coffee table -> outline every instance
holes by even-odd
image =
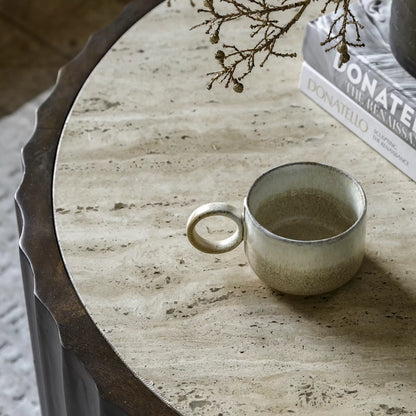
[[[22,269],[43,415],[290,415],[357,415],[416,414],[416,294],[414,249],[416,193],[414,183],[297,90],[301,58],[273,62],[247,80],[243,95],[219,87],[207,92],[205,72],[216,67],[203,30],[189,32],[188,28],[202,18],[185,2],[176,2],[170,9],[156,1],[133,2],[114,23],[94,36],[81,55],[62,70],[52,97],[40,108],[35,134],[24,150],[25,175],[16,197],[21,239]],[[211,256],[195,251],[185,239],[185,221],[194,208],[206,202],[222,200],[240,207],[252,180],[271,167],[301,159],[331,164],[352,173],[363,185],[369,202],[366,258],[357,276],[343,288],[324,296],[300,298],[282,295],[266,287],[249,269],[241,247],[227,254]],[[319,14],[315,4],[285,43],[299,50],[306,22]],[[229,223],[205,222],[204,231],[217,239],[233,231]],[[240,32],[229,34],[237,40]]]

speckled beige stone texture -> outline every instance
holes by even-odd
[[[301,58],[270,61],[264,69],[253,74],[240,95],[219,87],[207,92],[205,72],[217,69],[213,58],[216,48],[210,46],[202,30],[187,30],[201,19],[186,1],[177,1],[171,9],[162,4],[126,33],[97,66],[76,101],[61,140],[56,165],[54,195],[56,229],[65,263],[80,297],[99,328],[125,362],[143,380],[184,415],[309,415],[370,416],[416,414],[416,260],[414,253],[416,185],[297,90]],[[248,267],[242,247],[222,255],[201,254],[189,244],[185,234],[186,220],[195,207],[210,201],[225,201],[242,208],[242,200],[255,178],[272,167],[302,159],[335,165],[356,177],[366,190],[369,205],[366,258],[356,278],[339,290],[326,296],[302,298],[281,295],[265,286]],[[299,51],[305,22],[318,15],[321,4],[315,4],[287,42]],[[207,224],[205,232],[214,237],[220,234],[215,222]]]

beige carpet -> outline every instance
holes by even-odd
[[[40,414],[27,319],[18,253],[18,235],[14,205],[14,194],[22,176],[20,150],[30,137],[34,127],[36,107],[46,98],[48,93],[44,93],[26,104],[13,114],[0,119],[0,272],[0,416],[36,416]]]

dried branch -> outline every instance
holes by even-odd
[[[349,9],[350,0],[327,0],[322,11],[322,15],[326,12],[328,5],[333,2],[336,3],[335,13],[342,7],[342,12],[332,23],[327,38],[320,44],[323,46],[327,46],[325,50],[327,52],[335,48],[340,54],[339,68],[343,64],[349,61],[350,57],[348,53],[348,47],[363,47],[364,45],[360,37],[360,29],[363,29],[363,25],[359,23]],[[356,36],[354,41],[349,41],[346,36],[347,32],[347,28],[348,24],[354,26]]]
[[[270,57],[296,57],[296,52],[282,52],[277,50],[278,40],[293,27],[313,0],[275,0],[270,3],[266,0],[204,0],[204,8],[199,8],[198,12],[207,15],[207,19],[191,28],[192,29],[205,26],[211,42],[215,45],[219,43],[223,27],[231,22],[238,20],[249,23],[250,37],[255,40],[254,46],[247,48],[241,48],[235,45],[223,44],[221,49],[217,50],[215,56],[221,68],[217,71],[208,73],[211,78],[207,89],[211,89],[215,82],[224,83],[226,88],[232,85],[235,92],[242,92],[244,88],[242,81],[256,66],[263,67]],[[330,3],[335,3],[337,11],[342,8],[342,13],[331,26],[327,39],[322,44],[329,50],[336,48],[341,54],[341,65],[349,59],[348,46],[363,46],[358,32],[362,27],[351,12],[349,8],[350,0],[322,0],[326,2],[321,13],[325,13]],[[347,25],[354,25],[356,33],[356,38],[353,42],[346,39]]]

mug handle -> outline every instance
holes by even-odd
[[[244,228],[242,216],[236,208],[230,204],[219,202],[214,202],[203,205],[196,209],[189,217],[186,228],[187,232],[187,236],[191,244],[196,248],[203,252],[211,254],[222,253],[230,251],[238,246],[243,239],[244,233]],[[211,241],[199,235],[195,228],[198,223],[203,219],[214,215],[224,216],[229,218],[234,221],[237,226],[237,228],[233,235],[225,239],[218,241]]]

